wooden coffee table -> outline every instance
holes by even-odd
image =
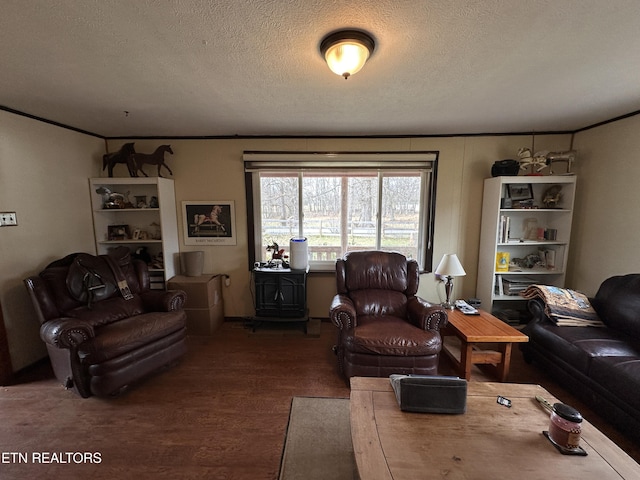
[[[481,364],[493,369],[498,378],[502,382],[506,381],[508,375],[511,356],[512,344],[518,342],[527,342],[529,337],[487,312],[479,309],[479,315],[466,315],[456,309],[448,311],[448,325],[441,332],[443,339],[443,351],[452,361],[460,376],[468,380],[471,378],[471,370],[473,365]],[[446,336],[455,336],[459,341],[459,352],[447,341]]]
[[[350,417],[352,440],[360,480],[418,480],[442,478],[453,479],[574,479],[578,480],[625,479],[640,479],[640,466],[614,443],[587,421],[583,421],[581,447],[587,452],[588,456],[572,456],[560,454],[542,433],[549,428],[549,413],[541,407],[535,399],[538,394],[552,403],[560,401],[538,385],[474,382],[468,383],[467,412],[460,415],[409,413],[400,410],[388,378],[352,377],[351,382]],[[508,408],[497,403],[498,394],[512,400],[512,407]]]

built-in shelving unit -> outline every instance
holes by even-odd
[[[564,287],[572,224],[576,179],[574,175],[553,176],[505,176],[486,179],[484,185],[481,233],[476,295],[482,302],[482,308],[512,323],[519,323],[514,313],[525,309],[524,300],[518,293],[530,284],[537,283]]]
[[[152,288],[161,289],[166,288],[166,281],[176,275],[179,270],[179,249],[174,180],[159,177],[138,178],[89,178],[97,254],[105,254],[112,248],[121,245],[129,247],[134,254],[144,247],[150,257],[149,270]],[[97,192],[102,188],[119,195],[115,196]],[[118,202],[112,202],[115,197]]]

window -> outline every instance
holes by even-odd
[[[423,270],[431,270],[437,152],[385,153],[351,153],[329,154],[244,152],[247,187],[247,202],[249,206],[250,261],[266,261],[271,257],[265,246],[277,243],[287,254],[291,237],[307,237],[311,270],[333,270],[336,259],[348,251],[375,249],[394,250],[417,260]]]

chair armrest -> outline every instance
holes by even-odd
[[[141,295],[146,311],[152,311],[165,312],[181,310],[183,309],[187,298],[186,292],[179,290],[149,290],[142,293]]]
[[[356,318],[356,312],[355,307],[351,299],[347,296],[343,294],[338,294],[333,297],[330,309],[330,318],[333,324],[342,330],[355,327],[357,323]]]
[[[434,305],[416,296],[408,298],[407,307],[407,311],[410,322],[424,330],[432,330],[439,331],[447,325],[448,319],[446,309],[439,305]]]
[[[68,349],[76,347],[91,338],[95,337],[94,328],[88,322],[72,318],[63,317],[47,321],[40,327],[40,337],[46,343],[55,347]]]

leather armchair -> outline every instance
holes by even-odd
[[[417,262],[395,252],[373,251],[354,251],[347,254],[336,262],[336,275],[337,291],[330,308],[330,320],[339,329],[336,350],[340,370],[347,380],[353,376],[387,377],[392,374],[409,374],[436,375],[442,345],[440,330],[447,325],[447,314],[445,309],[438,305],[433,305],[416,296],[419,282],[419,270]]]
[[[56,378],[67,388],[71,388],[83,397],[113,395],[151,373],[176,361],[185,353],[186,317],[183,307],[187,296],[183,291],[151,290],[148,270],[145,263],[131,258],[128,249],[122,247],[109,254],[115,258],[133,296],[126,300],[116,288],[113,293],[90,304],[75,297],[68,286],[75,275],[72,265],[79,254],[72,254],[50,264],[38,275],[30,277],[24,280],[41,326],[40,337],[45,342]]]

